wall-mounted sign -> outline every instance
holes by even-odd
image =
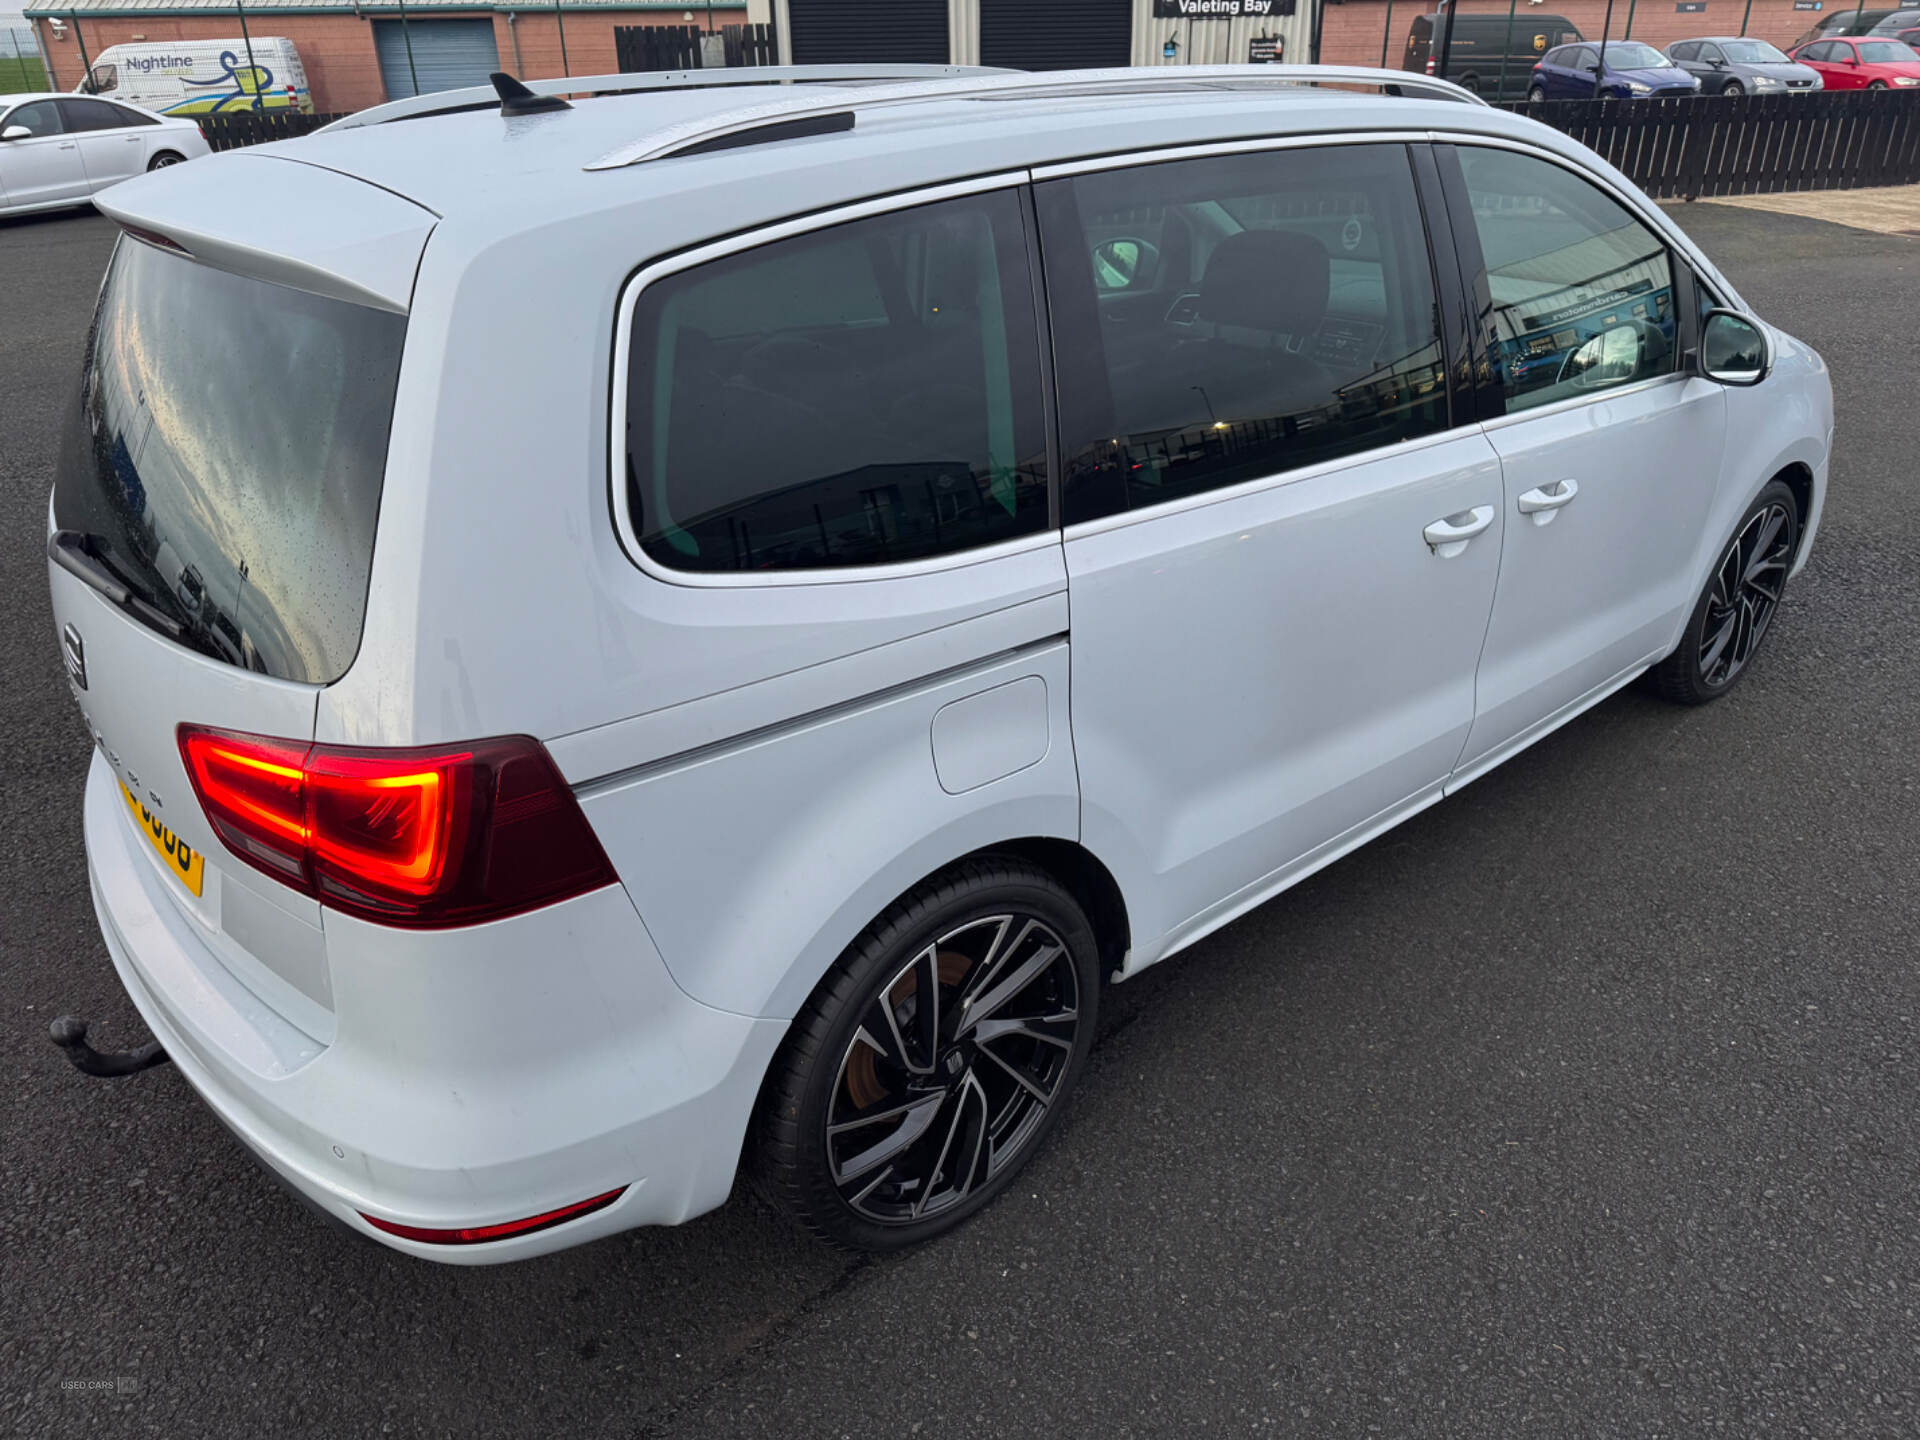
[[[1260,35],[1249,38],[1249,63],[1281,63],[1284,59],[1284,37]]]
[[[1823,9],[1823,0],[1794,0],[1793,10],[1798,11],[1819,11]]]
[[[1153,0],[1153,15],[1157,18],[1172,18],[1193,20],[1214,19],[1230,19],[1242,17],[1290,16],[1295,13],[1296,0]]]
[[[1705,11],[1707,7],[1705,0],[1681,0],[1675,5],[1676,13],[1700,13]]]

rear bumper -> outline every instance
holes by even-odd
[[[643,1224],[682,1222],[727,1197],[758,1084],[785,1025],[719,1011],[691,999],[673,983],[623,889],[610,888],[499,923],[446,932],[398,932],[332,914],[324,916],[336,1022],[329,1042],[300,1034],[227,967],[164,887],[172,884],[137,840],[105,762],[96,755],[86,788],[85,833],[94,906],[112,961],[142,1018],[214,1113],[277,1175],[327,1215],[396,1250],[446,1263],[487,1264],[528,1257]],[[612,1206],[545,1231],[474,1245],[440,1245],[398,1238],[367,1224],[362,1211],[406,1225],[442,1229],[499,1223],[541,1213],[624,1186]]]

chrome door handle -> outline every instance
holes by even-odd
[[[64,150],[71,150],[76,148],[75,142],[62,142],[57,148]]]
[[[1423,531],[1423,538],[1438,558],[1451,558],[1461,553],[1472,539],[1484,532],[1492,525],[1495,515],[1495,506],[1482,505],[1450,515],[1427,525]]]
[[[1570,478],[1529,490],[1518,497],[1518,510],[1522,514],[1531,516],[1534,526],[1544,526],[1554,519],[1558,510],[1573,501],[1579,492],[1578,482]]]

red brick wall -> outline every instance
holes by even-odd
[[[1674,0],[1638,0],[1633,6],[1631,37],[1663,49],[1672,42],[1695,36],[1740,34],[1747,0],[1709,0],[1705,12],[1677,14]],[[1320,58],[1327,63],[1379,65],[1388,8],[1384,0],[1354,0],[1350,3],[1326,5]],[[1842,0],[1831,0],[1820,13],[1794,11],[1791,0],[1754,0],[1744,32],[1784,49],[1835,8],[1844,8]],[[1523,24],[1528,13],[1551,13],[1567,17],[1590,39],[1600,38],[1607,0],[1546,0],[1537,7],[1520,0],[1515,25]],[[1398,68],[1413,18],[1434,11],[1431,3],[1394,3],[1386,64]],[[1505,0],[1463,0],[1460,14],[1507,14]],[[1614,0],[1610,39],[1626,35],[1630,0]],[[1873,0],[1882,9],[1886,0]]]
[[[685,19],[687,11],[654,11],[565,13],[564,21],[567,70],[562,70],[559,29],[552,12],[519,12],[511,26],[505,13],[494,16],[497,47],[504,68],[515,69],[514,31],[518,36],[521,69],[513,72],[523,79],[559,77],[564,73],[579,76],[618,73],[614,28],[632,26],[693,26],[704,29],[706,22],[705,0],[691,8],[692,20]],[[713,14],[714,29],[745,22],[745,0],[738,0],[731,6],[716,3]]]
[[[317,111],[352,112],[386,101],[370,22],[352,15],[262,14],[257,21],[249,15],[249,30],[257,36],[274,35],[289,39],[299,52]],[[138,41],[239,38],[235,16],[192,15],[179,17],[81,18],[78,22],[89,59],[110,45]],[[616,25],[687,25],[683,11],[663,12],[570,12],[564,18],[568,72],[577,75],[617,73],[614,33]],[[553,13],[520,13],[511,27],[505,14],[492,14],[502,67],[511,71],[516,66],[514,40],[518,32],[523,79],[562,75],[558,26]],[[74,21],[67,21],[64,39],[55,39],[45,20],[34,21],[53,64],[52,87],[68,91],[80,81],[82,68]],[[714,9],[715,27],[744,20],[744,2]],[[696,23],[705,24],[704,2],[694,11]],[[448,12],[436,11],[433,18],[448,18]]]

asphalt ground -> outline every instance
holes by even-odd
[[[1822,348],[1836,376],[1838,430],[1826,527],[1755,668],[1724,703],[1684,712],[1629,690],[1420,818],[1107,997],[1095,1059],[1059,1135],[1012,1192],[956,1235],[905,1257],[862,1262],[812,1248],[746,1195],[680,1230],[640,1232],[507,1269],[429,1267],[323,1228],[265,1178],[168,1066],[113,1084],[79,1077],[45,1041],[47,1020],[69,1010],[97,1018],[109,1044],[142,1034],[94,931],[79,828],[87,744],[61,681],[41,559],[50,456],[112,232],[92,216],[0,224],[0,583],[5,609],[0,812],[7,858],[0,966],[0,1421],[21,1435],[715,1435],[1900,1436],[1920,1432],[1920,985],[1915,973],[1920,782],[1920,467],[1914,459],[1920,241],[1702,204],[1676,210],[1762,312]]]

